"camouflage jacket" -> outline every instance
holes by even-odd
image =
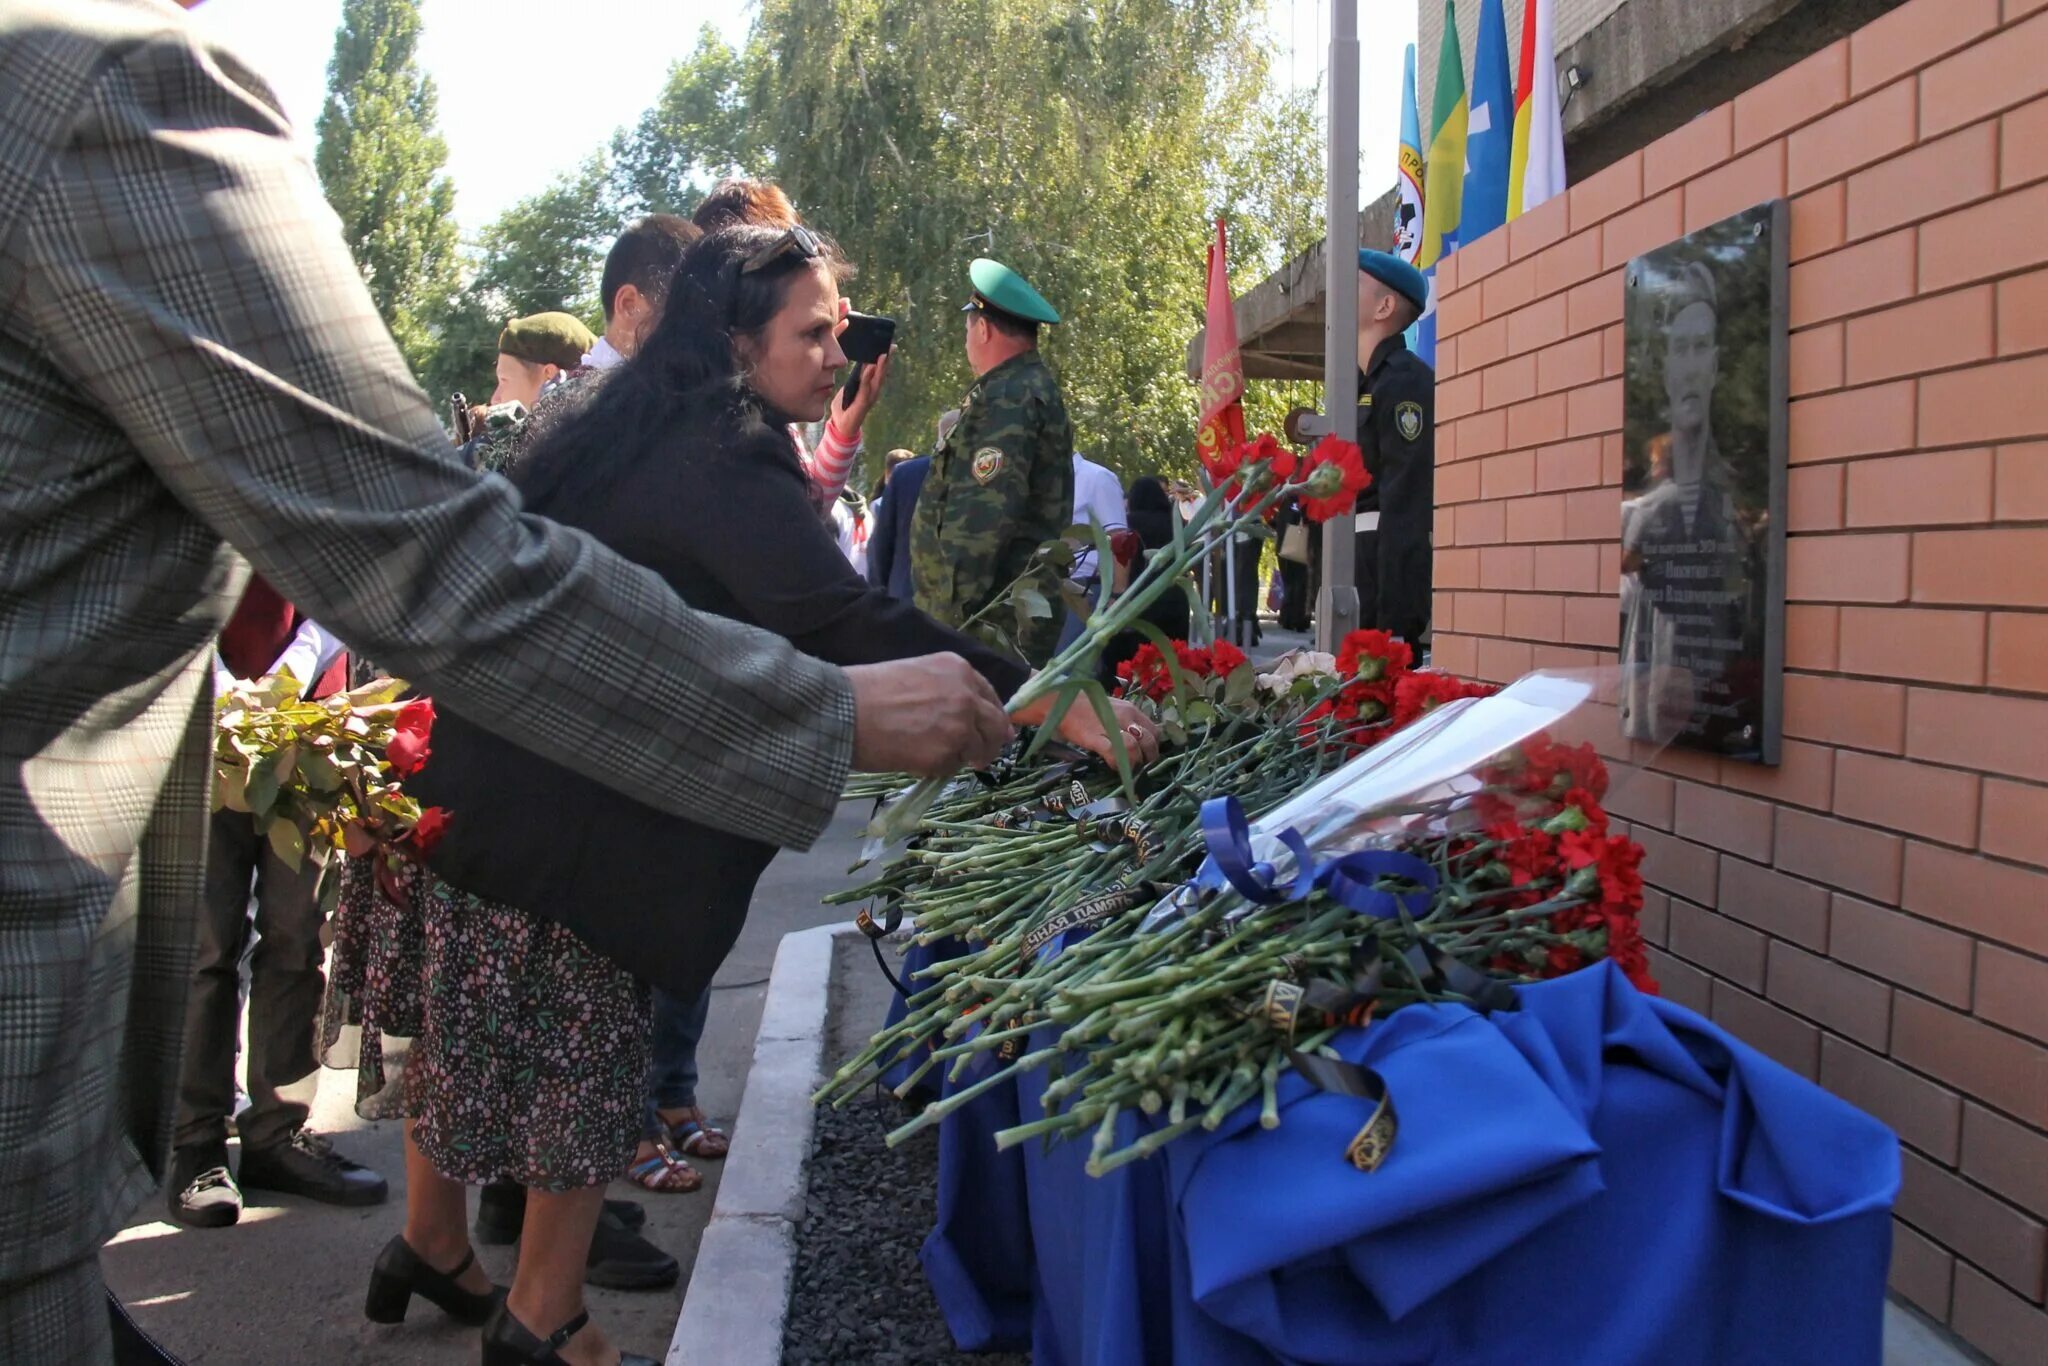
[[[916,606],[944,624],[958,628],[1025,571],[1040,544],[1059,537],[1072,521],[1074,435],[1054,373],[1037,351],[1028,351],[981,375],[963,399],[961,418],[935,454],[912,519],[910,559]],[[1037,620],[1021,646],[1030,662],[1043,665],[1055,648],[1063,619],[1057,610],[1050,618]]]

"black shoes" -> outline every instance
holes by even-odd
[[[503,1296],[502,1288],[495,1286],[483,1293],[470,1292],[459,1285],[459,1278],[475,1260],[473,1249],[451,1272],[440,1272],[420,1258],[400,1234],[386,1244],[373,1266],[365,1307],[365,1316],[373,1322],[391,1324],[404,1320],[412,1295],[419,1294],[459,1321],[473,1326],[485,1323]]]
[[[348,1206],[374,1205],[385,1201],[389,1189],[383,1177],[339,1155],[324,1137],[302,1128],[287,1141],[242,1152],[238,1181],[245,1190],[262,1190],[302,1196],[325,1203]]]
[[[238,1221],[243,1202],[241,1192],[228,1169],[225,1145],[214,1147],[180,1148],[174,1155],[169,1186],[169,1209],[174,1221],[191,1227],[212,1228],[231,1226]]]
[[[473,1233],[475,1241],[484,1245],[508,1245],[518,1240],[522,1233],[525,1208],[526,1188],[514,1182],[491,1182],[481,1188]],[[604,1201],[604,1213],[615,1218],[629,1231],[637,1232],[646,1223],[646,1211],[642,1205],[633,1201],[608,1199]]]
[[[544,1339],[535,1335],[517,1320],[502,1301],[493,1312],[483,1331],[481,1361],[483,1366],[568,1366],[558,1350],[589,1323],[588,1311],[581,1312]],[[622,1352],[619,1366],[660,1366],[653,1358]]]
[[[624,1224],[611,1210],[609,1200],[595,1230],[586,1263],[585,1279],[588,1284],[619,1290],[664,1290],[676,1284],[680,1274],[679,1261]]]

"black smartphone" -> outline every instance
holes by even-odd
[[[847,325],[839,337],[842,350],[850,361],[856,364],[872,364],[888,354],[898,325],[897,320],[889,317],[852,312],[847,317]]]

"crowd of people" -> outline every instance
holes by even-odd
[[[1002,649],[974,631],[981,614],[1077,521],[1112,533],[1110,563],[1086,540],[1065,575],[1091,598],[1105,577],[1119,591],[1172,536],[1175,498],[1155,476],[1131,484],[1082,455],[1040,337],[1062,317],[1019,273],[980,259],[961,283],[964,352],[975,377],[928,452],[890,451],[871,499],[858,491],[866,419],[886,399],[893,348],[847,377],[845,260],[772,183],[740,178],[717,186],[690,219],[658,214],[625,226],[603,264],[600,334],[564,312],[506,320],[489,402],[451,405],[452,437],[407,371],[266,88],[157,0],[0,8],[0,448],[0,1201],[0,1359],[105,1361],[148,1345],[99,1282],[98,1247],[152,1194],[186,1226],[228,1227],[252,1188],[348,1206],[384,1202],[389,1185],[306,1126],[320,1062],[355,1068],[358,1113],[405,1122],[404,1222],[367,1272],[366,1315],[395,1323],[416,1296],[481,1329],[485,1362],[630,1362],[586,1315],[582,1285],[671,1286],[678,1263],[643,1236],[644,1207],[604,1195],[622,1177],[652,1197],[692,1193],[729,1142],[695,1090],[711,982],[776,851],[816,841],[853,769],[941,776],[992,761],[1018,727],[1046,721],[1050,699],[1010,712],[1004,701],[1083,624],[1071,608],[1020,626]],[[231,810],[209,816],[215,694],[287,672],[317,698],[355,671],[402,675],[436,700],[431,759],[407,789],[458,814],[434,854],[393,883],[345,861],[330,925],[312,861],[293,867]],[[1089,707],[1058,722],[1067,743],[1107,756],[1114,746]],[[492,1286],[472,1246],[517,1240],[514,1283]],[[1157,755],[1152,723],[1120,703],[1113,719],[1141,761]],[[1187,636],[1188,598],[1165,594],[1154,625]]]

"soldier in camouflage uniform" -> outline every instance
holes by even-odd
[[[962,403],[960,419],[937,450],[916,507],[911,530],[911,568],[916,606],[946,625],[961,627],[1029,567],[1037,547],[1065,532],[1072,517],[1074,437],[1056,378],[1037,348],[1038,326],[1057,324],[1060,316],[1022,277],[993,260],[979,259],[970,268],[974,292],[968,304],[967,355],[978,376]],[[1046,617],[1034,618],[1018,643],[1029,662],[1042,666],[1054,653],[1063,620],[1055,584],[1042,585],[1052,609]]]

